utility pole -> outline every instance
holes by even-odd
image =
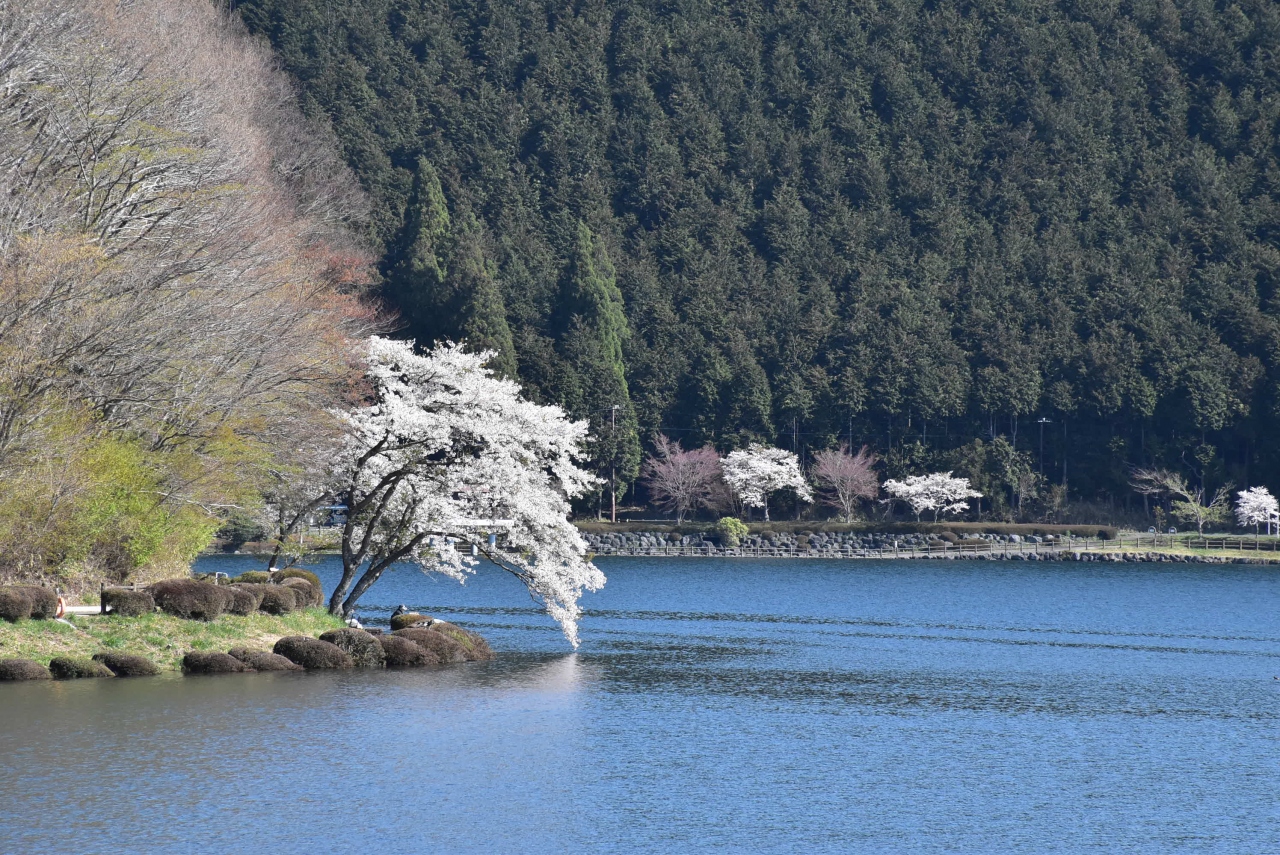
[[[1039,473],[1043,478],[1044,470],[1043,466],[1044,462],[1044,425],[1052,421],[1042,416],[1038,421],[1040,432],[1040,448]]]
[[[616,523],[616,412],[620,406],[614,405],[610,408],[611,418],[611,442],[612,446],[611,453],[611,523]]]

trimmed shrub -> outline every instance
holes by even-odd
[[[0,588],[0,619],[13,623],[30,618],[32,610],[32,603],[30,598],[24,591],[14,588]]]
[[[241,661],[225,653],[200,651],[191,651],[184,655],[182,666],[185,674],[209,674],[240,673],[249,672],[253,669]]]
[[[315,588],[321,592],[321,597],[323,597],[323,587],[319,578],[315,573],[299,568],[290,568],[285,570],[279,571],[273,574],[272,581],[279,584],[288,579],[303,579],[311,583]]]
[[[352,668],[355,664],[352,658],[344,651],[332,643],[304,636],[291,636],[283,638],[276,642],[273,652],[284,657],[308,670]]]
[[[286,586],[274,585],[262,585],[263,598],[258,609],[268,614],[279,615],[287,614],[297,609],[297,596],[294,589]]]
[[[431,654],[422,646],[409,639],[393,635],[376,637],[384,652],[386,668],[397,668],[420,667],[441,664],[438,658]]]
[[[58,595],[53,588],[34,585],[13,586],[27,595],[32,602],[31,619],[47,620],[56,618]]]
[[[226,611],[231,614],[244,616],[254,613],[258,607],[259,600],[255,595],[236,586],[228,586],[221,589],[228,600]]]
[[[156,583],[147,588],[161,611],[181,618],[211,621],[220,616],[229,604],[230,597],[222,588],[216,585],[191,579],[174,579]]]
[[[741,539],[747,537],[749,533],[747,525],[740,520],[732,517],[723,517],[716,524],[716,533],[721,546],[728,548],[735,548],[739,546]]]
[[[489,661],[494,659],[495,655],[485,639],[477,633],[472,632],[450,623],[438,621],[432,626],[433,630],[439,632],[457,643],[463,648],[467,661]]]
[[[466,661],[466,652],[460,644],[451,638],[437,631],[433,628],[410,628],[396,631],[393,635],[404,638],[418,644],[438,659],[441,664],[457,663]]]
[[[93,660],[107,666],[117,677],[129,677],[154,676],[160,673],[159,668],[149,660],[141,656],[109,651],[103,651],[94,655]]]
[[[271,582],[271,574],[264,571],[247,571],[229,580],[233,584],[237,583],[260,584],[267,584]]]
[[[115,676],[111,670],[101,663],[93,660],[73,657],[56,657],[49,663],[49,669],[54,679],[65,680],[89,678],[106,678]]]
[[[2,659],[0,663],[0,681],[14,681],[45,680],[52,679],[52,675],[48,668],[34,661],[25,659]]]
[[[123,589],[106,589],[102,595],[102,600],[109,613],[124,617],[134,617],[153,613],[156,608],[155,600],[149,592]]]
[[[253,583],[234,583],[226,589],[238,591],[248,594],[253,598],[254,606],[254,610],[259,609],[265,594],[264,590],[267,586],[263,584]]]
[[[295,577],[282,580],[280,586],[289,588],[295,591],[298,608],[305,608],[319,606],[323,603],[323,594],[320,588],[305,579]]]
[[[282,656],[274,653],[242,647],[237,647],[230,650],[228,654],[256,671],[265,672],[292,671],[301,671],[305,669]]]
[[[379,668],[384,667],[386,658],[382,648],[377,639],[363,630],[352,628],[342,628],[328,631],[320,635],[320,640],[333,644],[347,653],[354,660],[356,667]]]
[[[390,621],[390,626],[392,631],[415,627],[425,627],[430,625],[434,620],[432,617],[423,615],[415,612],[411,612],[393,616]]]

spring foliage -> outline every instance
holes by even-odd
[[[368,342],[365,381],[369,393],[363,405],[341,414],[348,437],[333,469],[334,483],[348,498],[348,517],[342,536],[343,575],[331,598],[330,611],[349,616],[360,598],[392,563],[408,562],[462,581],[477,563],[473,550],[519,577],[576,646],[580,595],[603,586],[605,578],[586,558],[586,543],[568,520],[569,500],[595,488],[597,479],[579,466],[587,424],[568,420],[561,409],[525,401],[516,383],[496,376],[486,365],[493,353],[470,354],[459,345],[446,342],[419,356],[408,343],[375,337]]]

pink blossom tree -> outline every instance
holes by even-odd
[[[655,453],[646,460],[643,466],[642,475],[656,504],[665,510],[675,511],[677,523],[683,522],[686,514],[695,514],[699,508],[716,509],[724,504],[727,489],[723,479],[719,457],[711,445],[685,452],[679,442],[660,434],[655,440]]]
[[[839,510],[845,522],[852,522],[861,501],[875,499],[879,492],[879,481],[873,467],[878,461],[878,457],[870,452],[867,446],[863,446],[856,454],[850,454],[847,445],[842,444],[839,450],[824,450],[815,454],[812,475],[819,485],[824,503]]]

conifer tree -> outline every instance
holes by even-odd
[[[438,175],[427,158],[419,158],[412,192],[406,212],[398,260],[385,276],[385,294],[394,306],[399,307],[406,327],[405,334],[424,344],[447,336],[447,326],[454,310],[447,285],[448,255],[453,241],[450,216]]]
[[[494,264],[485,254],[479,223],[469,214],[458,237],[450,264],[449,275],[450,284],[461,294],[461,307],[457,321],[459,335],[471,352],[492,351],[496,354],[488,366],[501,376],[508,378],[516,378],[516,362],[512,335],[507,319],[504,299],[494,276]]]

